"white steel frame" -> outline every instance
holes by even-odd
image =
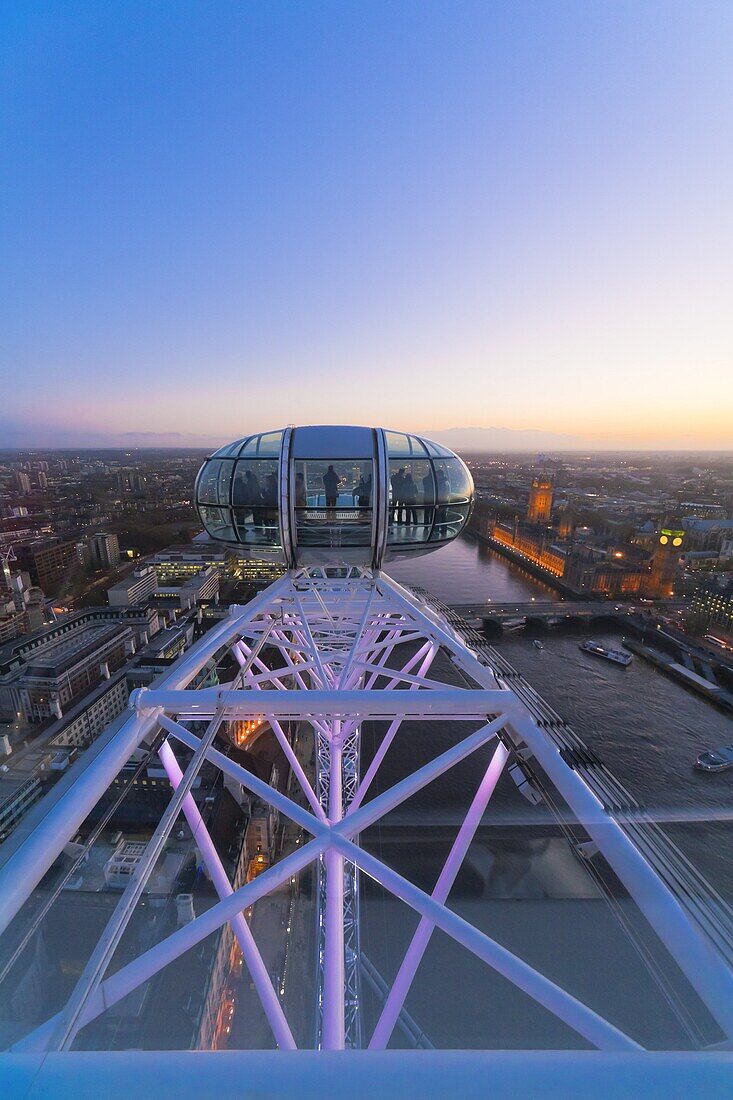
[[[132,714],[87,767],[81,759],[78,778],[0,870],[0,932],[7,926],[136,747],[165,732],[159,753],[174,794],[64,1009],[12,1047],[25,1053],[70,1051],[81,1028],[229,921],[279,1049],[294,1050],[296,1040],[242,911],[311,865],[319,867],[319,1048],[331,1051],[364,1044],[374,1052],[386,1048],[396,1024],[406,1019],[405,1001],[434,929],[440,929],[543,1006],[600,1051],[631,1052],[643,1049],[634,1039],[448,907],[450,891],[510,754],[517,749],[547,776],[620,879],[730,1041],[733,1036],[733,974],[689,911],[661,880],[622,826],[565,760],[514,693],[499,682],[441,617],[382,573],[361,567],[294,569],[245,607],[236,607],[152,689],[133,693]],[[492,744],[492,756],[431,894],[427,894],[360,846],[360,834],[477,749]],[[205,760],[302,828],[312,838],[246,885],[233,890],[190,791]],[[109,976],[108,964],[180,812],[185,815],[220,899],[215,905]],[[420,919],[371,1036],[360,1036],[358,874],[366,874],[417,912]],[[213,747],[222,722],[265,715],[304,793],[306,809]],[[447,718],[472,724],[465,737],[383,793],[369,797],[375,774],[404,720],[439,721]],[[195,691],[186,688],[207,660],[224,648],[232,651],[240,668],[233,683]],[[317,752],[316,784],[311,784],[285,733],[284,719],[311,725]],[[382,740],[365,774],[359,772],[359,731],[368,718],[389,722]],[[431,667],[442,649],[475,687],[452,687],[431,676]],[[176,755],[176,744],[194,751],[183,773]],[[264,647],[279,656],[271,669],[262,656]],[[201,735],[186,727],[192,721],[207,724]]]

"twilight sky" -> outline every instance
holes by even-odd
[[[623,0],[312,2],[20,2],[0,7],[0,229],[0,446],[117,442],[145,432],[205,443],[291,422],[375,423],[424,431],[477,425],[565,433],[596,445],[733,448],[733,4],[728,0]]]

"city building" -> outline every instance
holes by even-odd
[[[713,626],[722,628],[725,632],[733,631],[733,575],[717,577],[713,576],[700,583],[694,592],[690,607],[690,618],[702,627]]]
[[[11,773],[0,777],[0,842],[4,841],[31,807],[41,798],[44,792],[40,776],[36,775],[18,778]]]
[[[120,549],[117,535],[103,532],[99,532],[89,537],[88,542],[92,567],[100,569],[110,569],[116,567],[120,561]]]
[[[572,590],[578,594],[616,598],[628,597],[640,593],[645,582],[648,571],[645,567],[633,562],[623,562],[604,552],[588,547],[577,547],[568,555],[563,579]]]
[[[720,552],[725,543],[733,537],[733,519],[702,519],[692,518],[683,521],[680,525],[684,529],[685,547],[694,550],[715,550]]]
[[[205,546],[198,547],[195,543],[189,546],[173,546],[152,555],[146,559],[146,564],[155,569],[160,584],[164,585],[181,577],[197,575],[203,571],[212,568],[222,573],[229,571],[232,563],[239,561],[235,552],[225,547]]]
[[[563,577],[566,566],[566,553],[563,549],[553,544],[544,532],[537,532],[536,528],[524,525],[517,521],[510,527],[495,520],[491,528],[490,538],[497,546],[515,553],[519,559],[523,559],[557,578]]]
[[[44,622],[44,595],[40,588],[31,584],[29,574],[25,572],[11,572],[7,566],[0,574],[0,645],[14,638],[40,629]]]
[[[115,607],[126,606],[144,603],[157,589],[158,581],[155,569],[151,566],[144,566],[118,582],[107,590],[107,595],[110,606]]]
[[[35,632],[0,647],[0,675],[18,668],[32,659],[34,654],[41,651],[49,644],[61,639],[72,638],[90,625],[122,624],[132,630],[136,648],[143,646],[161,629],[159,612],[154,608],[132,607],[112,608],[107,606],[86,609],[62,616]]]
[[[644,594],[650,598],[663,599],[673,598],[680,573],[680,559],[683,552],[685,537],[684,529],[675,525],[661,527],[651,560],[649,573],[644,584]]]
[[[565,541],[572,538],[575,528],[575,523],[572,508],[566,507],[562,509],[558,518],[557,531],[559,539]]]
[[[532,478],[527,513],[527,521],[532,524],[545,525],[550,524],[551,520],[554,488],[552,478],[546,475],[539,475]]]
[[[4,603],[0,598],[0,646],[9,641],[25,634],[29,631],[30,627],[28,616],[25,611],[18,612],[12,601]]]
[[[128,702],[130,691],[125,669],[123,668],[82,697],[79,703],[68,710],[46,733],[49,747],[58,748],[73,746],[82,749],[88,747],[111,722],[123,712]]]
[[[171,577],[165,582],[159,581],[153,596],[156,603],[172,603],[183,610],[187,610],[203,602],[216,601],[219,593],[220,573],[219,569],[213,566],[202,568],[198,573],[187,574],[177,577]]]
[[[79,623],[71,633],[36,646],[22,661],[0,675],[0,717],[11,718],[20,713],[29,724],[62,717],[73,704],[123,665],[135,650],[134,633],[130,627],[114,623],[108,624],[89,622]]]
[[[33,583],[42,589],[47,596],[56,595],[64,584],[72,581],[78,575],[79,563],[76,541],[63,541],[58,538],[50,538],[23,543],[16,548],[17,559],[20,567],[28,572]]]
[[[135,494],[140,494],[144,493],[146,486],[146,477],[134,468],[123,468],[117,472],[117,484],[119,491],[123,493],[128,492]]]

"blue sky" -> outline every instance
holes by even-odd
[[[126,433],[158,433],[207,442],[289,422],[372,422],[425,431],[468,425],[542,429],[616,446],[733,446],[731,265],[733,256],[733,4],[703,2],[281,3],[9,3],[0,7],[0,105],[2,268],[0,294],[0,445],[118,440]]]

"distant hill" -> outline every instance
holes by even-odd
[[[495,427],[467,427],[425,432],[426,437],[442,443],[453,450],[476,452],[486,452],[564,450],[570,450],[588,447],[589,442],[580,436],[529,429],[518,430]]]

